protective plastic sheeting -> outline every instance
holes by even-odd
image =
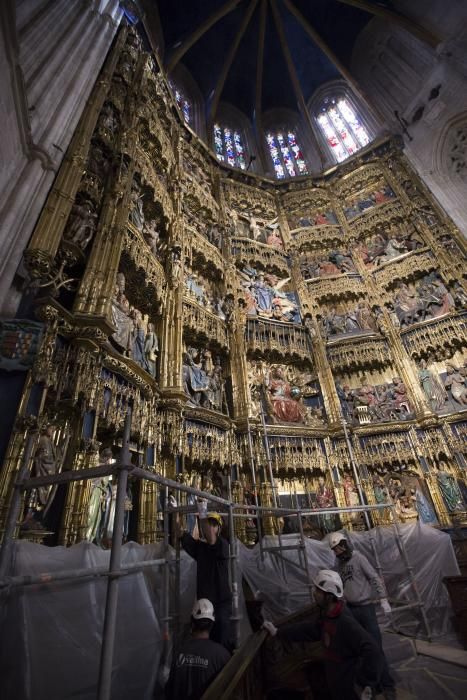
[[[96,578],[13,588],[0,596],[0,671],[2,700],[95,700],[103,625],[107,577]],[[112,700],[151,700],[162,652],[163,566],[153,566],[120,578],[112,695]],[[400,528],[434,635],[441,635],[451,631],[449,619],[451,612],[447,592],[442,583],[443,576],[459,574],[449,535],[422,525],[407,525]],[[298,551],[284,551],[285,565],[274,555],[266,554],[262,563],[258,545],[251,550],[238,542],[239,564],[238,583],[242,572],[254,592],[258,591],[265,604],[265,615],[274,619],[310,603],[308,580],[299,563]],[[15,545],[13,575],[33,575],[49,572],[108,566],[110,553],[88,543],[82,543],[69,548],[60,547],[52,548],[19,540]],[[394,527],[349,535],[353,546],[364,553],[375,566],[369,537],[374,537],[390,599],[402,600],[411,596],[408,575],[397,546]],[[196,594],[196,563],[182,550],[180,560],[180,626],[187,624]],[[306,539],[305,546],[311,577],[320,569],[334,567],[335,558],[327,543]],[[162,544],[140,546],[129,542],[122,548],[122,564],[163,558],[164,549]],[[396,625],[411,634],[424,633],[417,610],[392,614]],[[250,633],[240,586],[241,641]],[[170,612],[175,611],[175,566],[171,566],[170,590]],[[297,535],[282,536],[283,544],[298,543]],[[277,537],[264,538],[264,546],[278,546]],[[169,550],[173,563],[176,554]]]
[[[13,588],[0,597],[1,615],[0,648],[0,676],[2,680],[2,699],[9,700],[95,700],[101,647],[107,577]],[[155,566],[120,578],[112,691],[112,700],[134,698],[151,700],[162,648],[161,620],[162,566]],[[86,542],[69,548],[59,547],[52,548],[19,540],[15,544],[14,575],[32,575],[84,568],[108,566],[110,553]],[[182,614],[188,616],[195,594],[195,566],[191,559],[182,556],[181,566]],[[129,542],[122,548],[122,565],[163,557],[163,546],[159,544],[142,546]],[[173,583],[170,588],[173,597]]]
[[[433,528],[418,523],[399,527],[410,564],[412,568],[433,636],[438,637],[452,631],[450,619],[452,612],[447,591],[442,582],[444,576],[458,575],[459,571],[450,536]],[[307,585],[308,581],[297,551],[285,550],[282,556],[287,561],[283,567],[280,557],[266,552],[262,563],[258,544],[251,550],[239,545],[240,566],[252,590],[259,589],[264,600],[265,615],[275,619],[310,603],[310,597]],[[408,572],[397,544],[396,529],[392,527],[374,529],[369,532],[354,532],[346,534],[352,546],[366,556],[376,569],[376,563],[370,538],[373,538],[389,597],[402,604],[415,601]],[[311,578],[322,568],[335,568],[336,561],[325,537],[322,542],[310,539],[305,541],[308,564]],[[419,611],[415,609],[397,612],[395,602],[391,619],[393,625],[399,630],[414,636],[425,634]],[[300,542],[296,534],[281,536],[283,546]],[[264,547],[278,546],[278,537],[266,537],[263,542]]]

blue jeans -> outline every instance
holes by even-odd
[[[383,665],[381,677],[381,684],[383,688],[394,688],[395,682],[390,673],[388,664],[383,649],[381,632],[378,623],[374,604],[362,605],[356,605],[348,604],[348,608],[355,618],[359,623],[377,643],[383,655]]]

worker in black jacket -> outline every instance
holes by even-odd
[[[368,633],[363,629],[346,608],[343,598],[343,583],[338,573],[330,570],[321,570],[314,580],[316,602],[322,614],[318,623],[304,622],[276,628],[272,622],[266,621],[263,626],[271,635],[288,642],[321,641],[325,649],[325,670],[328,688],[333,700],[371,700],[374,696],[374,690],[379,683],[383,662],[382,654],[378,646]]]
[[[210,600],[214,606],[215,620],[210,639],[223,645],[230,651],[232,647],[231,619],[232,609],[232,595],[230,586],[229,563],[229,542],[221,534],[223,523],[222,516],[214,512],[207,512],[207,500],[198,498],[198,510],[200,530],[205,540],[195,539],[187,532],[182,532],[177,518],[178,535],[184,549],[197,563],[197,599],[204,598]]]

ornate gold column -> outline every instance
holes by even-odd
[[[59,545],[72,545],[86,539],[88,526],[88,512],[92,486],[92,480],[73,482],[68,485],[67,496],[63,513],[59,536]],[[95,466],[99,463],[99,445],[94,439],[86,440],[84,446],[79,450],[79,437],[76,444],[77,450],[73,461],[72,470],[86,469]],[[76,430],[74,436],[79,436],[80,431]]]
[[[237,511],[237,513],[241,513],[242,517],[234,517],[234,525],[235,535],[241,542],[246,543],[247,540],[246,535],[246,511]],[[233,481],[231,485],[232,499],[235,503],[244,504],[244,494],[242,485],[240,481]]]
[[[380,331],[388,342],[395,369],[405,385],[412,406],[417,418],[422,420],[434,417],[418,379],[418,376],[400,337],[398,330],[392,322],[384,304],[379,288],[371,273],[367,271],[362,261],[357,258],[355,263],[374,306],[379,303],[380,312],[377,320]]]
[[[42,279],[46,278],[51,274],[64,229],[70,214],[81,180],[90,145],[90,140],[96,125],[98,117],[109,89],[111,78],[127,36],[127,28],[120,31],[114,46],[109,54],[100,77],[85,108],[78,127],[72,139],[60,169],[25,254],[25,263],[32,277]]]
[[[144,71],[148,58],[144,55],[140,55],[135,74],[134,83],[129,91],[124,118],[124,123],[116,149],[121,155],[117,173],[104,198],[99,224],[83,278],[75,300],[74,311],[77,315],[93,316],[107,322],[110,331],[112,329],[110,308],[127,225],[129,204],[133,175],[135,168],[135,158],[138,136],[138,126],[139,118],[138,111],[139,103],[143,99],[142,86]]]
[[[263,535],[273,535],[277,534],[277,519],[271,513],[270,515],[263,513],[262,516],[262,531]],[[273,495],[272,485],[268,482],[262,482],[259,489],[260,503],[262,507],[272,507],[272,493]]]

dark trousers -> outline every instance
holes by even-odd
[[[223,645],[228,651],[232,652],[233,638],[231,624],[232,604],[230,600],[226,602],[218,603],[214,603],[215,622],[210,635],[210,639]]]
[[[394,688],[395,682],[390,673],[389,666],[383,650],[381,632],[378,623],[376,614],[375,605],[371,604],[361,606],[348,604],[348,608],[359,623],[370,635],[377,643],[383,655],[383,665],[381,677],[381,684],[383,688]]]

